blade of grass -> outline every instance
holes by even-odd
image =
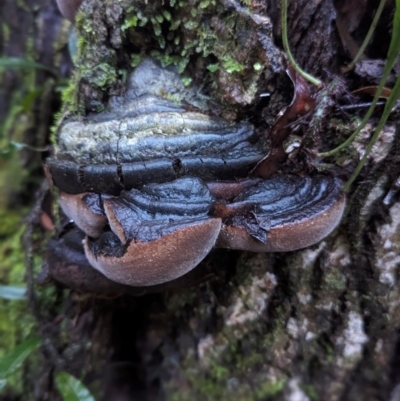
[[[0,57],[0,70],[5,69],[21,70],[22,69],[41,69],[47,71],[56,76],[58,75],[54,70],[42,64],[32,61],[20,58],[12,57]]]
[[[13,300],[26,300],[26,288],[6,285],[0,285],[0,299]]]
[[[319,157],[327,157],[335,154],[350,145],[359,133],[365,126],[372,114],[384,88],[387,79],[395,63],[400,52],[400,0],[396,0],[396,8],[393,21],[393,30],[389,49],[387,59],[382,77],[379,85],[374,97],[371,105],[361,123],[349,138],[339,146],[327,152],[323,152],[318,154]]]
[[[60,392],[62,396],[64,401],[95,401],[94,397],[91,395],[90,391],[86,388],[82,382],[66,372],[59,372],[56,376],[56,381],[57,387]]]
[[[35,337],[30,337],[25,340],[4,357],[0,361],[0,380],[2,380],[9,376],[20,368],[26,359],[32,352],[36,350],[40,344],[41,340]]]
[[[355,179],[364,165],[371,150],[378,138],[380,133],[388,118],[392,109],[395,105],[400,96],[400,75],[396,81],[394,88],[392,90],[391,95],[385,105],[384,111],[379,122],[369,143],[361,160],[352,174],[350,178],[346,183],[343,188],[344,192],[348,190]]]
[[[7,146],[3,148],[0,148],[0,159],[3,159],[9,157],[13,155],[17,152],[22,150],[23,149],[29,149],[36,152],[44,152],[48,151],[48,147],[41,148],[37,148],[27,144],[11,141],[7,144]]]
[[[291,52],[289,45],[287,31],[287,0],[282,0],[281,7],[281,14],[282,36],[282,40],[284,49],[288,58],[290,62],[294,68],[301,76],[314,85],[318,87],[322,85],[322,81],[309,74],[302,69],[297,63],[294,58]]]
[[[387,0],[381,0],[378,7],[373,20],[366,36],[363,42],[356,55],[349,65],[348,65],[344,68],[342,72],[346,73],[350,71],[354,68],[355,65],[363,54],[370,40],[378,22],[383,10]]]

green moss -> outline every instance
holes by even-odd
[[[77,50],[78,56],[77,56],[79,59],[79,54],[80,54],[84,53],[86,45],[86,43],[84,39],[82,37],[78,36],[77,39]]]
[[[75,84],[73,79],[71,79],[69,80],[69,84],[62,92],[62,101],[65,103],[69,104],[73,104],[74,103],[75,95]]]
[[[326,290],[333,291],[334,293],[341,292],[345,290],[347,286],[347,280],[344,274],[338,269],[328,269],[324,276],[323,289]]]
[[[257,62],[253,64],[253,66],[254,70],[259,71],[263,69],[263,67],[261,63],[259,62]]]
[[[181,24],[182,21],[179,19],[175,19],[171,21],[171,23],[170,30],[173,31],[178,29]]]
[[[241,286],[247,287],[245,286],[251,285],[252,279],[252,266],[247,263],[246,261],[241,258],[238,262],[236,266],[236,273],[234,278],[234,282],[238,288]]]
[[[170,65],[174,65],[178,67],[178,71],[179,73],[183,73],[187,65],[188,61],[189,60],[185,58],[178,55],[174,55],[164,54],[158,51],[153,51],[152,53],[151,51],[151,56],[160,62],[163,67],[166,67]]]
[[[142,27],[146,25],[148,21],[148,19],[144,17],[142,17],[139,21],[139,27]]]
[[[205,9],[211,5],[215,5],[215,1],[211,0],[202,0],[204,1],[200,1],[199,7],[204,10]]]
[[[273,349],[280,348],[280,345],[286,342],[287,340],[287,335],[284,329],[284,325],[277,325],[273,330],[265,334],[265,335],[262,341],[262,348],[267,351]]]
[[[24,253],[21,244],[21,236],[24,229],[21,212],[12,211],[1,207],[0,212],[0,217],[2,224],[0,227],[0,258],[1,262],[0,271],[0,283],[21,286],[25,286],[24,278],[25,274],[25,266]],[[34,325],[33,317],[30,315],[26,301],[12,301],[0,299],[0,359],[7,354],[24,338],[31,332]],[[19,371],[10,378],[7,382],[7,389],[14,389],[18,392],[22,389],[23,372]],[[0,176],[0,187],[4,183]]]
[[[21,216],[20,212],[15,212],[5,209],[0,209],[0,218],[2,222],[0,233],[0,260],[2,261],[0,269],[0,280],[3,282],[22,283],[24,276],[24,258],[20,240],[24,228],[21,222],[23,216]]]
[[[196,399],[199,400],[213,400],[242,401],[259,399],[260,400],[279,394],[282,390],[287,380],[285,377],[278,380],[266,380],[264,373],[258,377],[256,372],[252,373],[247,372],[247,375],[237,375],[234,366],[230,370],[225,366],[215,363],[207,369],[207,373],[203,371],[195,369],[185,369],[185,378],[190,382],[190,390],[186,392],[181,389],[178,391],[171,389],[171,399],[178,401],[183,401]],[[253,379],[251,386],[248,381],[249,373]],[[192,361],[195,367],[197,362]]]
[[[172,16],[170,12],[169,11],[164,9],[165,10],[162,10],[163,17],[169,22],[172,20]]]
[[[255,391],[257,399],[263,400],[267,398],[268,397],[274,396],[280,393],[283,389],[287,381],[287,378],[282,378],[282,379],[274,381],[265,381],[265,382],[260,384],[260,385]]]
[[[227,367],[225,366],[220,365],[216,363],[212,365],[209,371],[209,372],[213,378],[214,377],[217,380],[226,380],[229,378],[230,374],[230,373]]]
[[[95,80],[97,87],[102,88],[107,88],[112,86],[116,82],[117,78],[117,73],[113,65],[105,62],[97,65],[94,68],[82,69],[83,72],[91,75]]]
[[[162,14],[159,14],[155,16],[156,21],[160,24],[162,24],[164,22],[164,18]]]
[[[121,27],[122,30],[126,30],[130,28],[136,27],[138,22],[138,19],[136,15],[129,18],[125,19]]]
[[[194,30],[198,28],[201,22],[193,20],[189,20],[184,23],[184,27],[189,30]]]
[[[239,72],[243,71],[245,67],[240,63],[233,59],[232,57],[228,56],[222,60],[222,65],[229,74],[231,74],[235,72]]]
[[[188,383],[190,390],[186,391],[178,391],[180,380],[176,383],[169,383],[169,390],[170,398],[179,401],[185,401],[190,399],[207,400],[227,400],[231,401],[260,400],[277,395],[281,392],[287,380],[285,376],[277,378],[269,377],[265,367],[268,363],[268,352],[273,352],[274,348],[265,350],[256,338],[259,338],[258,328],[259,322],[246,322],[245,327],[246,335],[240,335],[240,325],[234,326],[224,326],[223,332],[213,336],[199,362],[191,353],[181,364],[181,373]],[[197,318],[201,321],[203,316],[210,316],[206,304],[202,312],[201,304],[195,311]],[[282,346],[272,338],[279,330],[271,334],[271,345]],[[251,386],[247,380],[251,376]],[[286,337],[282,343],[287,341]]]
[[[75,23],[78,30],[79,31],[86,34],[91,34],[94,32],[93,21],[94,20],[88,19],[87,19],[83,11],[79,10],[75,17]]]
[[[247,354],[241,354],[237,355],[237,368],[240,373],[245,376],[246,376],[247,372],[257,366],[262,364],[264,356],[259,353],[257,349],[253,349],[253,351],[246,355]]]
[[[184,306],[193,304],[194,300],[195,300],[197,295],[195,292],[191,291],[186,291],[186,292],[178,294],[176,294],[168,298],[166,305],[167,310],[173,312],[179,313]]]
[[[5,44],[7,44],[9,40],[10,36],[10,28],[7,24],[3,23],[1,25],[2,35],[4,43]]]
[[[209,64],[207,67],[207,69],[211,72],[216,72],[219,68],[219,64],[217,63],[215,64]]]
[[[168,3],[146,5],[139,3],[133,7],[127,0],[121,0],[121,37],[117,38],[118,30],[114,32],[114,41],[124,43],[129,42],[140,49],[140,56],[130,55],[130,67],[136,67],[141,58],[149,54],[156,58],[164,65],[177,65],[180,73],[184,73],[187,65],[193,60],[193,56],[205,59],[210,56],[218,59],[208,66],[208,74],[212,74],[222,67],[229,75],[243,74],[247,68],[253,75],[255,70],[260,73],[241,81],[246,83],[243,87],[243,96],[247,99],[253,98],[259,75],[263,69],[261,63],[251,62],[242,49],[238,50],[238,35],[245,37],[246,30],[250,29],[249,22],[242,19],[233,12],[221,12],[215,0],[192,0],[189,7],[187,2],[172,0]],[[109,46],[109,36],[94,35],[94,32],[104,32],[108,29],[105,21],[98,21],[84,17],[85,7],[77,14],[76,26],[79,33],[77,72],[78,82],[82,80],[88,85],[99,91],[96,98],[101,101],[101,92],[108,92],[121,78],[121,74],[114,71],[118,62],[126,57],[118,47]],[[74,112],[80,111],[79,100],[74,103],[71,95],[65,97],[69,109]],[[218,98],[222,96],[225,89],[221,91],[218,82],[210,86]],[[112,4],[111,0],[105,0],[104,8]],[[229,86],[228,78],[224,78],[224,88]],[[206,82],[211,80],[206,77],[198,77]],[[247,67],[243,60],[249,61]],[[215,82],[215,77],[210,78]]]
[[[191,84],[192,80],[192,78],[188,77],[184,77],[183,76],[182,81],[184,85],[185,86],[189,86]]]
[[[158,21],[154,18],[151,19],[151,20],[153,27],[154,32],[156,36],[160,36],[162,32],[161,27]]]
[[[130,58],[131,62],[130,64],[132,68],[136,67],[143,59],[143,56],[140,54],[131,54]]]
[[[25,11],[27,12],[31,12],[31,10],[29,6],[26,1],[22,0],[17,0],[17,2],[16,2],[18,6],[19,7]]]
[[[310,399],[316,401],[320,399],[318,393],[314,387],[315,386],[309,385],[305,385],[302,387],[305,392]]]

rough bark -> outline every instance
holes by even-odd
[[[397,400],[400,394],[399,343],[400,318],[398,285],[400,244],[400,205],[398,201],[400,133],[393,121],[385,128],[378,145],[349,196],[346,214],[339,228],[325,240],[305,250],[280,254],[214,250],[196,270],[197,284],[136,297],[126,295],[109,299],[74,292],[67,294],[59,308],[57,321],[49,323],[49,341],[53,342],[63,362],[62,366],[85,382],[99,400],[123,399],[174,400]],[[284,56],[280,51],[279,8],[274,1],[247,1],[247,9],[232,1],[147,2],[137,1],[86,0],[77,19],[77,28],[81,39],[76,72],[64,107],[80,114],[101,109],[109,95],[123,90],[123,77],[140,56],[151,54],[164,63],[174,62],[196,83],[202,82],[224,117],[234,120],[247,116],[260,131],[270,127],[277,112],[291,101],[291,86],[284,74]],[[343,51],[334,26],[336,12],[331,1],[296,1],[289,5],[289,37],[296,57],[306,70],[323,76],[327,83],[343,63]],[[312,133],[312,145],[330,149],[346,136],[343,115],[334,115],[332,102]],[[361,157],[371,131],[369,126],[351,148],[334,160],[343,176],[349,173]],[[53,359],[47,358],[35,391],[35,399],[58,399],[51,382],[42,378],[51,371]],[[280,168],[286,172],[319,167],[305,150]],[[168,29],[178,20],[185,21],[173,33],[180,41],[167,38]],[[271,101],[260,100],[259,93],[271,91]],[[210,74],[209,65],[218,66]],[[162,23],[155,18],[164,14]],[[170,12],[170,21],[162,10]]]

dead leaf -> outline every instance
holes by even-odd
[[[294,87],[294,95],[291,104],[285,109],[279,113],[278,117],[271,130],[269,137],[271,148],[267,155],[259,162],[251,172],[250,175],[265,178],[269,177],[278,169],[278,164],[286,159],[287,155],[283,147],[283,142],[289,135],[291,131],[290,124],[313,110],[315,106],[315,102],[311,94],[307,81],[296,72],[293,67],[289,67],[286,71],[293,83]]]
[[[353,94],[358,95],[369,95],[372,97],[374,97],[377,91],[378,87],[379,86],[366,86],[352,91]],[[380,98],[388,99],[391,93],[391,89],[386,87],[384,87],[380,96]]]

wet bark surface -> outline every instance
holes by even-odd
[[[60,400],[52,378],[55,370],[64,369],[81,379],[99,400],[327,400],[397,400],[400,393],[400,321],[398,280],[400,247],[399,160],[400,135],[398,122],[393,117],[381,134],[380,141],[348,197],[348,205],[341,225],[328,238],[305,250],[286,253],[255,253],[214,249],[195,270],[181,280],[153,293],[141,292],[141,296],[87,293],[83,291],[56,290],[54,307],[45,302],[39,304],[41,319],[38,324],[55,353],[51,354],[48,347],[43,348],[43,363],[32,384],[32,398],[39,400]],[[83,114],[101,110],[110,94],[123,92],[123,76],[135,63],[135,55],[153,55],[163,62],[172,54],[179,55],[175,61],[196,84],[202,82],[219,115],[232,120],[249,119],[260,133],[270,130],[278,111],[289,104],[293,94],[291,83],[285,74],[285,57],[281,49],[280,26],[280,6],[273,1],[252,1],[247,8],[233,1],[185,2],[185,6],[125,0],[118,2],[89,0],[84,3],[76,25],[86,49],[78,55],[72,96],[64,103],[64,108]],[[353,74],[341,77],[339,68],[349,60],[334,22],[342,5],[326,1],[289,1],[289,39],[295,58],[307,71],[322,77],[325,83],[340,82],[329,93],[330,102],[307,136],[310,116],[293,125],[294,133],[305,136],[309,148],[295,153],[279,166],[279,171],[302,173],[324,168],[323,161],[315,158],[316,150],[332,148],[343,141],[352,125],[351,117],[337,109],[339,99],[348,97],[347,89],[370,84],[366,77]],[[346,178],[358,162],[379,116],[379,110],[352,147],[331,161],[336,175]],[[369,2],[362,20],[353,31],[357,43],[376,5]],[[169,40],[168,31],[178,19],[182,22]],[[371,47],[368,56],[372,59],[383,56]],[[59,16],[53,16],[48,24],[55,29]],[[267,91],[271,94],[268,101],[259,95]],[[58,288],[61,283],[51,282],[47,288]],[[157,22],[157,15],[164,15],[163,22]],[[132,23],[135,16],[140,23]]]

